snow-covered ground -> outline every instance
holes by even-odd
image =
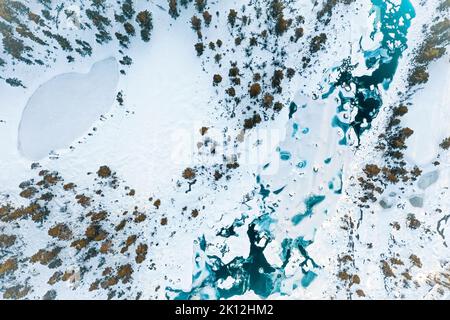
[[[430,79],[426,87],[416,93],[413,99],[414,108],[406,115],[404,120],[405,126],[412,128],[415,133],[408,142],[408,147],[405,153],[409,160],[421,166],[430,165],[433,160],[435,160],[439,153],[439,145],[446,137],[450,136],[450,127],[446,124],[450,117],[450,109],[446,107],[450,98],[450,70],[448,67],[448,56],[431,63],[429,69],[430,75]]]

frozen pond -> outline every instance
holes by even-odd
[[[43,84],[33,93],[24,109],[18,131],[18,148],[22,155],[32,160],[38,160],[47,156],[49,152],[67,147],[77,138],[84,134],[100,116],[108,111],[114,102],[119,75],[117,62],[114,58],[108,58],[94,64],[89,72],[85,74],[79,73],[67,73],[56,76]]]

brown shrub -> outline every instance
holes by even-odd
[[[408,111],[408,107],[403,105],[401,105],[399,106],[395,108],[394,107],[393,115],[396,116],[401,116],[405,115]]]
[[[252,116],[254,117],[249,118],[244,120],[244,128],[247,129],[251,129],[261,122],[262,120],[259,114],[256,114]]]
[[[75,184],[73,183],[68,183],[64,185],[63,188],[66,192],[67,191],[71,190],[75,188]]]
[[[37,192],[37,189],[33,187],[28,187],[20,193],[20,196],[24,198],[29,199],[33,197]]]
[[[91,217],[91,221],[101,221],[105,219],[108,215],[108,212],[104,211],[101,211],[97,212],[91,212],[92,216]]]
[[[421,226],[421,222],[418,220],[414,214],[410,213],[409,215],[408,213],[407,219],[408,227],[412,229],[417,229]]]
[[[80,240],[76,240],[71,243],[71,247],[75,247],[78,250],[80,250],[86,247],[89,241],[86,239],[78,239]]]
[[[97,175],[101,178],[106,178],[110,177],[112,173],[109,167],[107,166],[101,166],[97,172]]]
[[[85,234],[86,238],[93,241],[100,241],[104,240],[107,236],[108,233],[101,228],[100,225],[96,224],[92,224],[86,229]]]
[[[298,41],[299,38],[303,37],[304,33],[304,29],[301,27],[299,27],[295,29],[295,41]]]
[[[263,98],[263,103],[264,107],[268,108],[272,106],[274,98],[271,94],[267,93],[266,93]]]
[[[208,11],[204,11],[202,15],[206,26],[209,26],[212,20],[212,16]]]
[[[427,71],[425,66],[419,66],[415,68],[414,68],[408,78],[408,82],[410,86],[414,86],[420,84],[426,83],[429,79],[429,75]]]
[[[310,45],[310,51],[311,53],[315,53],[322,49],[327,39],[327,37],[325,33],[321,33],[321,34],[316,36],[312,38]]]
[[[191,25],[192,29],[194,29],[196,31],[200,31],[201,29],[201,21],[197,16],[193,16],[191,19]]]
[[[130,279],[133,272],[133,270],[130,264],[126,264],[119,267],[117,274],[117,277],[122,280],[122,283],[127,283]]]
[[[414,266],[419,267],[417,268],[422,268],[422,264],[421,260],[417,255],[413,254],[411,254],[410,257],[409,257]]]
[[[363,170],[366,174],[367,176],[371,178],[378,175],[379,174],[381,170],[377,165],[373,164],[367,164]]]
[[[32,287],[21,285],[15,285],[17,286],[10,287],[4,290],[3,297],[5,299],[12,299],[16,300],[24,298],[30,292],[31,288]]]
[[[55,259],[61,250],[61,248],[57,247],[56,249],[50,250],[41,249],[31,257],[30,262],[34,263],[38,262],[43,265],[48,265],[51,261]]]
[[[200,42],[200,43],[195,44],[194,47],[196,51],[198,56],[201,56],[202,55],[204,51],[204,47],[203,43]]]
[[[237,15],[237,11],[233,9],[230,9],[228,16],[228,23],[233,27],[235,24]]]
[[[194,169],[188,167],[188,168],[185,169],[182,174],[182,177],[187,180],[193,180],[195,178],[196,174]]]
[[[450,137],[448,137],[444,139],[439,145],[442,149],[447,150],[450,148]]]
[[[192,210],[191,215],[194,219],[195,218],[199,215],[199,211],[197,209],[193,209],[195,210]]]
[[[141,244],[143,243],[139,244],[137,248],[136,249],[136,257],[135,259],[138,264],[142,263],[145,259],[147,254],[148,249],[148,245],[146,244]]]
[[[11,246],[15,243],[16,239],[16,237],[17,236],[13,235],[0,234],[0,248],[7,248]]]
[[[381,261],[382,265],[382,271],[385,277],[395,277],[395,275],[392,269],[388,263],[387,261]]]
[[[278,16],[277,19],[275,27],[275,31],[276,35],[281,35],[288,30],[292,22],[292,20],[290,19],[286,20],[282,14]]]
[[[261,87],[259,83],[255,83],[251,85],[249,89],[250,96],[253,98],[257,97],[261,92]]]

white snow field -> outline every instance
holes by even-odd
[[[72,141],[83,134],[103,114],[109,110],[114,101],[119,75],[117,61],[113,58],[108,58],[94,64],[88,74],[74,73],[66,73],[59,75],[44,83],[32,94],[23,112],[18,133],[18,148],[23,155],[32,160],[39,160],[47,156],[49,152],[68,147]]]

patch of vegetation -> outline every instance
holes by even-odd
[[[261,123],[262,120],[260,115],[256,113],[250,118],[245,119],[244,122],[244,128],[248,130],[253,128],[254,127],[258,124]]]
[[[153,28],[152,15],[149,11],[145,10],[143,11],[142,11],[137,14],[136,21],[139,25],[141,29],[141,37],[143,41],[148,42],[150,39],[150,35],[151,31]]]
[[[315,53],[322,49],[324,44],[326,43],[327,37],[325,33],[322,33],[318,35],[313,37],[310,44],[310,51],[311,53]]]
[[[172,18],[176,19],[179,15],[178,9],[177,6],[177,0],[168,0],[169,6],[169,13],[172,17]]]
[[[107,17],[102,15],[99,11],[95,10],[87,9],[86,12],[86,16],[91,20],[93,24],[99,31],[103,30],[103,31],[107,29],[111,24],[111,20]]]
[[[4,81],[8,84],[13,87],[18,87],[27,88],[23,85],[22,81],[16,78],[8,78]]]
[[[326,0],[322,8],[317,14],[317,16],[318,20],[322,20],[324,17],[329,18],[324,23],[328,24],[334,8],[335,7],[339,4],[343,4],[348,5],[356,1],[354,0]]]
[[[194,47],[196,51],[198,56],[201,56],[203,54],[205,47],[202,42],[195,44]]]
[[[61,240],[68,240],[72,238],[73,234],[71,230],[67,225],[63,223],[60,223],[56,225],[48,230],[48,234],[52,237],[57,238]]]
[[[416,66],[411,70],[407,80],[410,87],[428,82],[429,76],[427,69],[431,62],[440,58],[446,53],[446,46],[448,46],[450,37],[450,20],[446,18],[434,24],[430,27],[424,42],[416,53],[414,61]]]
[[[10,247],[14,245],[17,237],[14,235],[0,234],[0,248],[6,248]]]
[[[182,176],[183,178],[187,180],[193,180],[195,178],[196,174],[195,170],[191,168],[187,168],[183,171]]]
[[[101,178],[109,178],[112,174],[112,173],[111,169],[107,166],[101,166],[97,172],[97,175]]]
[[[75,39],[76,45],[77,43],[80,47],[75,49],[76,53],[77,52],[83,57],[92,55],[92,49],[91,45],[87,42],[82,40],[77,39],[76,41]]]

